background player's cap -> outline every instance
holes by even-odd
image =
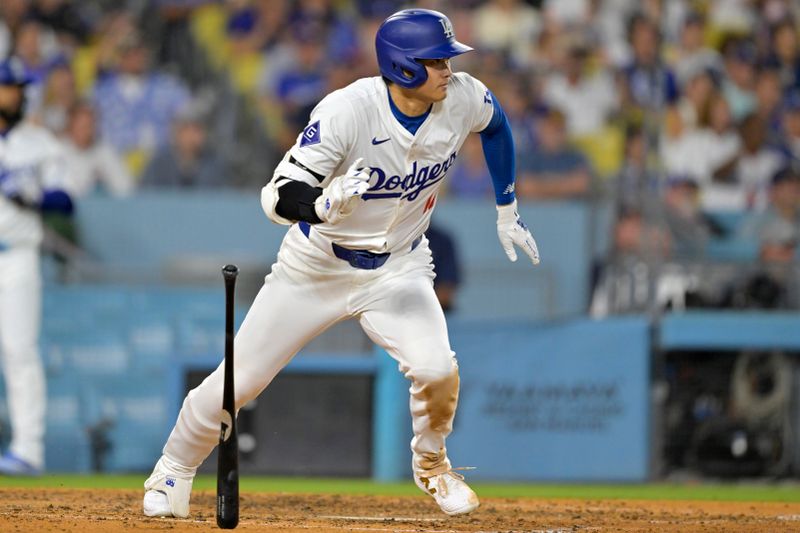
[[[15,57],[13,57],[0,62],[0,85],[8,85],[25,86],[33,81],[27,69],[20,59]]]
[[[443,14],[437,11],[422,9],[408,9],[397,12],[386,19],[379,28],[376,35],[376,53],[381,74],[393,82],[404,88],[412,88],[423,84],[427,78],[426,68],[415,61],[418,59],[440,59],[449,58],[472,50],[472,48],[457,41],[450,20]]]

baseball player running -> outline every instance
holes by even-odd
[[[413,422],[413,474],[416,484],[449,515],[468,513],[479,507],[478,498],[451,465],[444,442],[451,430],[459,392],[458,365],[450,346],[443,312],[435,297],[431,256],[424,234],[441,185],[469,132],[480,132],[496,193],[498,237],[508,257],[515,262],[517,245],[537,264],[539,257],[535,241],[517,213],[514,191],[514,145],[507,119],[491,92],[479,81],[464,73],[453,73],[448,59],[472,49],[456,40],[449,18],[438,12],[420,9],[401,10],[385,20],[376,33],[376,52],[382,77],[363,78],[325,97],[312,112],[307,126],[276,168],[272,180],[262,189],[261,204],[269,220],[290,226],[280,248],[278,258],[235,337],[236,409],[256,397],[307,342],[339,321],[356,317],[369,337],[398,361],[400,370],[410,382],[410,405]],[[176,424],[150,477],[145,481],[144,511],[145,515],[187,517],[192,483],[197,468],[217,444],[220,423],[223,374],[222,365],[187,395]]]
[[[44,375],[38,347],[41,304],[41,286],[39,264],[39,248],[43,235],[40,211],[51,210],[69,213],[72,209],[71,199],[59,186],[63,171],[61,145],[48,131],[29,123],[23,123],[25,100],[25,86],[31,81],[20,59],[13,58],[0,63],[0,347],[9,408],[12,437],[9,449],[0,459],[0,474],[13,475],[37,474],[44,468],[44,420],[46,400]]]

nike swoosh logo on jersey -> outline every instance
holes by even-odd
[[[375,137],[373,137],[372,142],[373,145],[379,145],[388,141],[392,139],[391,138],[387,138],[382,140],[377,140],[377,138]]]

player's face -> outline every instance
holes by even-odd
[[[447,89],[452,72],[449,59],[423,59],[418,61],[426,67],[428,77],[426,81],[416,89],[418,98],[432,103],[443,100],[447,95]]]
[[[22,109],[24,98],[24,90],[22,87],[13,85],[0,85],[0,117],[5,123],[6,127],[10,126],[19,121],[22,115]]]

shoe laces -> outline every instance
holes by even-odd
[[[449,492],[449,488],[446,477],[449,476],[454,478],[459,481],[464,481],[464,476],[456,471],[474,470],[477,467],[454,467],[437,476],[437,489],[439,494],[443,497],[447,497]]]

